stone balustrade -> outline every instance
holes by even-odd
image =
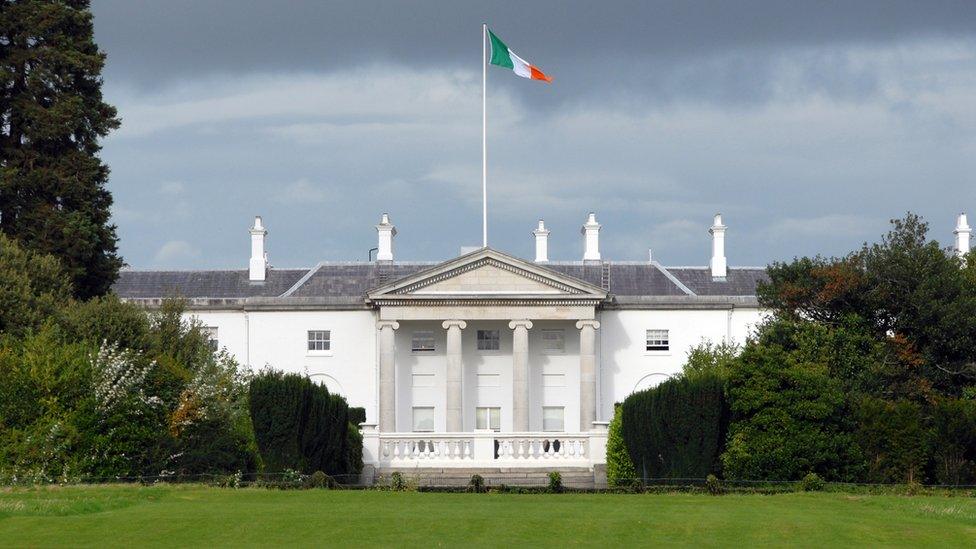
[[[408,466],[429,467],[541,467],[547,464],[571,466],[591,466],[605,462],[606,431],[601,422],[597,430],[586,433],[501,433],[489,431],[479,431],[460,433],[382,433],[377,431],[373,425],[364,426],[364,461],[377,466],[388,467]]]

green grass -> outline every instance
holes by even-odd
[[[439,546],[484,546],[597,545],[604,546],[666,544],[706,546],[782,545],[825,546],[976,546],[976,499],[966,497],[853,495],[836,493],[714,496],[690,494],[469,494],[362,491],[280,491],[255,488],[238,490],[191,486],[107,486],[0,490],[0,546],[98,545],[234,546],[245,545]]]

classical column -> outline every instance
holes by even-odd
[[[379,432],[396,432],[396,399],[395,376],[395,336],[394,331],[400,327],[397,321],[378,321],[377,326],[379,334]]]
[[[591,430],[596,419],[596,367],[595,344],[595,330],[601,326],[597,320],[581,320],[576,323],[576,328],[580,330],[580,429],[584,432]]]
[[[529,431],[529,383],[528,360],[528,330],[532,328],[533,324],[530,320],[514,320],[509,323],[509,328],[513,330],[513,430],[517,432],[524,432]]]
[[[442,327],[447,330],[446,339],[446,353],[447,361],[446,384],[446,431],[451,432],[459,432],[463,430],[462,402],[462,343],[461,332],[467,325],[463,320],[447,320],[442,323]]]

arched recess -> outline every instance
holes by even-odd
[[[636,382],[632,392],[636,392],[655,387],[661,383],[672,377],[670,374],[660,373],[650,373],[643,376]]]
[[[345,395],[343,388],[336,378],[328,374],[310,374],[308,378],[317,383],[324,384],[331,394]]]

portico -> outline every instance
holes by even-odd
[[[370,292],[367,299],[378,311],[379,437],[388,442],[378,457],[390,459],[429,453],[461,457],[470,450],[472,460],[477,440],[488,438],[486,459],[491,461],[531,454],[585,458],[588,437],[597,419],[597,306],[607,297],[605,290],[491,249],[481,249]],[[500,440],[514,436],[522,442]],[[601,437],[603,424],[596,425]]]

